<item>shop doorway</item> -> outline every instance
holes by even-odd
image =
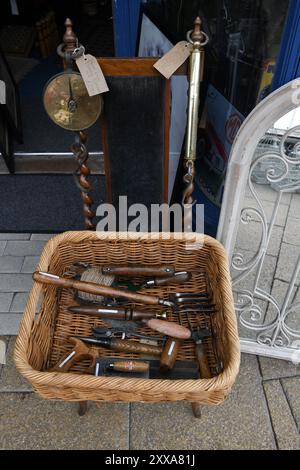
[[[28,0],[16,1],[11,0],[6,2],[1,8],[0,31],[0,41],[1,49],[16,84],[19,96],[22,127],[23,142],[18,141],[12,137],[10,152],[13,157],[17,173],[34,173],[71,172],[73,167],[70,150],[73,138],[72,133],[61,129],[51,122],[43,109],[42,98],[44,86],[52,76],[62,71],[62,62],[56,51],[57,45],[62,41],[65,20],[68,16],[72,20],[76,34],[88,53],[98,57],[109,57],[115,55],[114,46],[114,37],[111,0],[67,0],[62,2],[57,0]],[[91,166],[97,172],[101,171],[101,136],[99,122],[88,130],[88,146],[91,156]],[[7,166],[1,158],[0,171],[7,172]]]

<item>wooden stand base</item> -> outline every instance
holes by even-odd
[[[88,407],[88,401],[81,401],[80,403],[79,401],[78,411],[78,415],[80,416],[84,416],[86,414]]]
[[[199,418],[201,418],[201,405],[197,402],[192,402],[191,404],[194,417]]]

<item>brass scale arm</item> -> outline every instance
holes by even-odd
[[[204,61],[204,46],[208,43],[209,39],[207,35],[201,29],[201,19],[197,17],[194,24],[194,29],[188,32],[187,39],[192,45],[192,50],[189,65],[189,86],[186,136],[184,162],[184,169],[185,173],[183,179],[185,186],[182,198],[182,203],[185,209],[184,216],[184,231],[192,231],[192,208],[196,201],[193,198],[195,170],[198,124],[198,119],[200,92],[200,83],[203,79]]]

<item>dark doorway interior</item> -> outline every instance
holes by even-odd
[[[4,0],[1,4],[0,35],[0,45],[7,59],[13,75],[18,85],[20,96],[24,144],[15,143],[15,152],[19,153],[52,152],[68,152],[73,139],[72,133],[60,129],[50,121],[43,108],[42,95],[45,84],[54,75],[62,71],[62,63],[56,52],[57,45],[61,42],[64,31],[64,22],[67,17],[72,19],[75,31],[80,41],[85,47],[87,52],[98,57],[114,55],[113,26],[111,4],[111,0],[68,0],[64,1],[52,0],[22,0],[17,2],[18,14],[13,11],[9,0]],[[89,151],[101,151],[101,140],[99,124],[97,122],[88,132]]]

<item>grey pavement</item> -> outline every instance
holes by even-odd
[[[300,449],[299,423],[300,415],[299,385],[300,377],[300,368],[281,361],[242,354],[240,373],[233,388],[226,401],[218,406],[203,406],[201,419],[194,419],[189,402],[176,402],[147,404],[143,403],[89,403],[89,409],[85,416],[79,418],[76,404],[58,401],[49,401],[39,397],[15,368],[12,356],[16,337],[8,336],[0,338],[7,346],[7,360],[0,370],[0,449],[106,449],[158,450],[251,449],[271,450],[282,449]]]
[[[13,335],[17,334],[20,319],[25,307],[29,291],[32,285],[32,273],[35,269],[38,263],[39,257],[45,244],[54,234],[6,233],[0,233],[0,334],[6,334]]]

